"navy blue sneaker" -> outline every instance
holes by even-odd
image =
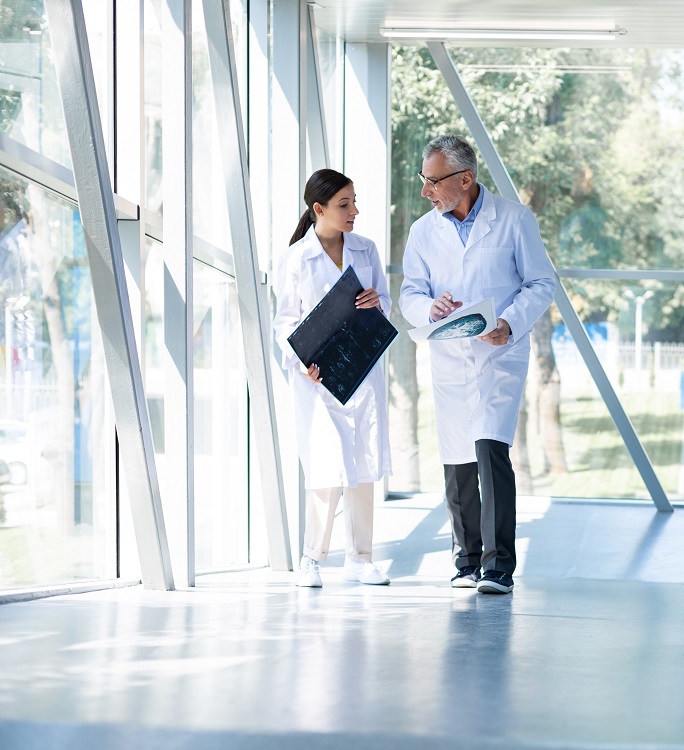
[[[484,572],[477,585],[478,592],[486,594],[506,594],[512,591],[514,584],[512,576],[504,572],[493,570],[489,570]]]
[[[479,566],[465,566],[457,571],[456,575],[451,580],[451,586],[454,588],[476,588],[477,584],[480,579],[481,575]]]

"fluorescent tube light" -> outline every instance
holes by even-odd
[[[389,38],[405,38],[439,40],[461,39],[466,40],[548,40],[552,41],[563,40],[610,41],[627,33],[625,29],[609,30],[545,30],[523,29],[467,29],[441,28],[379,28],[380,34]]]

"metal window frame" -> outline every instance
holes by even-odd
[[[671,282],[684,281],[684,271],[670,270],[636,270],[602,269],[561,268],[555,270],[559,277],[569,278],[599,279],[632,281],[653,280]]]
[[[601,363],[560,279],[558,279],[555,302],[601,395],[633,461],[643,480],[658,511],[672,512],[673,508],[633,427]],[[444,43],[428,42],[428,47],[486,163],[500,193],[508,199],[521,202],[516,188],[472,100]]]
[[[74,179],[89,258],[94,298],[101,328],[119,438],[123,470],[128,486],[143,583],[147,589],[172,590],[174,586],[149,420],[135,338],[113,196],[105,150],[82,4],[80,0],[45,0],[45,6],[51,28],[55,63],[72,159]]]
[[[48,158],[36,151],[0,132],[0,166],[33,184],[38,185],[59,198],[77,205],[78,201],[74,177],[72,170]],[[139,209],[136,204],[119,195],[113,194],[117,219],[121,221],[137,221],[139,217]]]
[[[162,0],[162,117],[163,139],[162,151],[164,208],[162,222],[165,240],[163,245],[164,411],[165,462],[164,467],[164,502],[172,563],[176,585],[186,587],[195,585],[194,481],[193,252],[192,143],[192,0]]]
[[[297,219],[305,209],[303,195],[307,178],[307,146],[306,123],[307,114],[306,77],[306,0],[279,0],[275,3],[269,1],[270,17],[270,44],[268,48],[270,59],[270,74],[269,78],[270,100],[269,123],[277,123],[277,127],[272,127],[269,136],[269,161],[266,167],[270,182],[268,193],[261,192],[270,198],[270,245],[271,249],[269,292],[278,292],[279,272],[289,252],[289,241]],[[305,481],[297,449],[294,416],[289,395],[288,373],[280,365],[280,348],[274,343],[271,361],[274,392],[276,396],[276,416],[279,426],[279,441],[283,470],[287,512],[290,520],[290,543],[300,556],[303,546],[305,523]],[[261,184],[262,175],[251,171],[256,184]],[[270,297],[274,307],[275,298]]]

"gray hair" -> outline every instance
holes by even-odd
[[[423,159],[428,158],[436,153],[443,153],[449,166],[455,170],[466,169],[471,171],[475,180],[477,180],[477,158],[473,149],[470,145],[463,137],[452,134],[446,134],[437,137],[430,141],[425,147],[422,154]]]

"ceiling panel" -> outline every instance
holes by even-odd
[[[516,41],[485,43],[491,46],[603,46],[684,48],[684,0],[668,0],[620,2],[596,2],[582,0],[572,3],[543,0],[535,2],[515,2],[508,0],[455,1],[451,0],[417,0],[317,0],[313,5],[317,26],[350,42],[376,42],[387,41],[379,32],[380,27],[437,28],[577,30],[604,30],[623,29],[627,32],[615,41],[597,42],[534,42]],[[482,46],[482,42],[463,42],[471,46]]]

